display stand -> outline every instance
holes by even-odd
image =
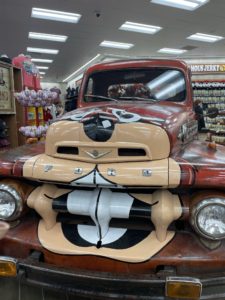
[[[2,62],[0,62],[0,119],[6,123],[7,127],[7,139],[9,143],[9,147],[12,148],[16,147],[20,144],[17,130],[18,126],[18,118],[20,118],[20,114],[17,110],[15,101],[14,92],[20,92],[22,89],[22,77],[20,68],[14,67],[10,64]],[[0,151],[8,149],[6,147],[0,147]]]
[[[193,90],[194,104],[201,105],[203,109],[205,127],[202,131],[207,132],[207,140],[210,141],[225,145],[225,64],[221,63],[189,64],[192,74]],[[212,118],[206,115],[209,108],[217,108],[219,113],[216,117]]]
[[[41,91],[40,80],[40,76],[37,68],[32,62],[30,57],[21,54],[13,59],[13,65],[21,68],[22,72],[23,83],[22,88],[19,93],[14,93],[18,101],[16,101],[16,108],[18,115],[18,119],[19,143],[22,144],[29,142],[29,138],[35,138],[35,141],[38,141],[42,136],[43,130],[42,128],[42,132],[35,130],[40,126],[44,126],[43,113],[43,105],[41,102],[35,101],[32,103],[30,103],[31,96],[35,96],[38,100],[39,95],[37,91]],[[28,129],[32,126],[33,131],[28,132]],[[37,135],[37,131],[41,133]],[[24,98],[24,101],[19,101]]]

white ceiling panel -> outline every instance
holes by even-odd
[[[41,0],[0,0],[0,19],[1,31],[0,54],[6,54],[11,58],[21,53],[25,54],[27,47],[59,49],[58,55],[32,54],[33,57],[54,59],[53,64],[48,64],[49,68],[46,72],[45,81],[61,81],[98,54],[106,55],[110,54],[124,56],[165,57],[169,56],[156,52],[161,48],[175,48],[179,49],[189,47],[193,49],[177,57],[185,58],[211,57],[216,56],[225,58],[225,39],[214,44],[185,39],[196,32],[217,35],[225,37],[225,0],[212,0],[195,11],[187,11],[171,7],[154,4],[147,0]],[[33,7],[64,11],[81,14],[82,16],[78,24],[67,23],[31,18],[31,11]],[[124,31],[117,29],[126,21],[153,25],[163,27],[160,31],[153,35]],[[28,32],[35,32],[68,36],[68,40],[64,43],[40,40],[28,39]],[[103,48],[98,45],[104,40],[114,41],[135,44],[130,50],[123,50],[112,48]],[[176,57],[171,55],[168,57]]]

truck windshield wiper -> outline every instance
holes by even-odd
[[[131,96],[128,97],[122,96],[120,97],[119,98],[119,99],[126,100],[137,100],[146,101],[153,102],[157,102],[158,100],[151,98],[146,98]]]
[[[91,94],[92,95],[86,94],[85,93],[84,97],[97,98],[110,101],[118,102],[118,99],[111,98],[106,96],[99,95],[95,95]]]

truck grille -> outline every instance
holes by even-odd
[[[146,156],[146,151],[144,149],[140,149],[124,148],[119,148],[118,151],[118,156]]]
[[[64,146],[59,146],[57,149],[57,153],[62,154],[77,155],[79,154],[78,147]]]

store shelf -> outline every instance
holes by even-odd
[[[16,115],[1,115],[0,118],[4,121],[6,122],[8,129],[8,136],[7,138],[10,144],[10,147],[13,148],[18,146],[18,131],[14,129],[18,127],[17,126]]]
[[[215,118],[210,118],[206,116],[204,118],[205,123],[205,127],[211,134],[211,141],[215,141],[217,143],[221,144],[225,144],[225,81],[218,80],[220,81],[212,80],[214,81],[194,81],[192,85],[193,87],[193,97],[194,101],[201,101],[203,109],[204,114],[206,114],[208,109],[214,107],[218,109],[219,115]]]
[[[8,136],[7,139],[9,141],[11,149],[19,145],[24,144],[24,141],[20,141],[20,137],[18,133],[18,119],[21,118],[21,112],[17,110],[17,107],[14,95],[15,92],[21,91],[22,87],[22,75],[20,69],[12,66],[12,65],[0,62],[1,73],[3,78],[2,81],[6,82],[5,86],[1,87],[1,91],[2,95],[6,95],[1,98],[0,120],[1,118],[7,125]],[[0,150],[4,150],[4,147],[0,147]]]

